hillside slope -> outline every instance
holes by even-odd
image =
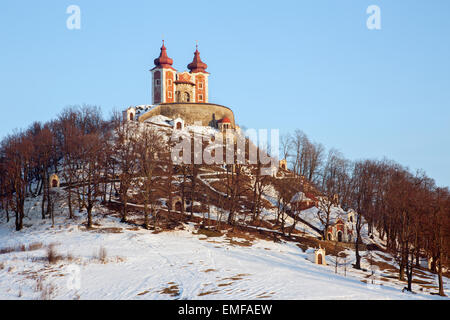
[[[7,299],[433,299],[442,298],[423,293],[403,293],[399,284],[369,285],[363,282],[366,273],[353,271],[348,265],[345,276],[341,265],[336,275],[333,258],[327,256],[328,266],[315,265],[310,261],[312,249],[303,252],[296,244],[253,239],[250,243],[240,238],[231,239],[226,236],[212,237],[197,233],[193,223],[185,224],[179,230],[157,233],[123,224],[115,217],[102,215],[108,210],[99,207],[95,215],[96,227],[88,232],[82,224],[81,215],[74,222],[59,216],[53,229],[48,222],[39,221],[37,210],[29,210],[26,230],[16,233],[12,222],[0,224],[0,242],[5,253],[0,254],[0,299]],[[50,264],[47,259],[47,247],[54,243],[55,250],[61,257],[56,263]],[[98,253],[105,248],[106,254]]]

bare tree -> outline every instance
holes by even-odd
[[[448,188],[437,188],[432,205],[432,214],[429,222],[432,227],[431,238],[431,249],[433,260],[437,266],[439,291],[439,295],[445,296],[443,281],[443,272],[444,258],[445,254],[449,252],[450,234],[450,193]]]
[[[323,162],[324,149],[323,145],[316,143],[311,142],[305,133],[299,130],[296,130],[293,135],[291,144],[294,152],[293,170],[296,175],[305,177],[309,182],[315,183],[318,178],[320,168]]]
[[[101,194],[100,185],[102,181],[102,165],[104,162],[104,153],[105,141],[102,141],[101,136],[97,134],[88,134],[81,137],[80,144],[81,148],[80,157],[80,179],[82,183],[80,194],[82,202],[85,203],[87,211],[87,224],[88,228],[92,228],[92,212],[94,205],[98,202],[98,198]]]
[[[25,200],[27,196],[27,191],[30,181],[30,174],[32,166],[32,157],[34,149],[31,139],[23,133],[17,133],[6,138],[4,142],[5,158],[6,180],[11,187],[11,207],[15,213],[15,220],[16,230],[19,231],[23,229],[24,208]]]
[[[140,194],[144,204],[144,226],[147,230],[149,227],[149,208],[154,220],[154,226],[156,229],[157,223],[157,214],[155,206],[156,205],[155,182],[154,180],[155,176],[155,171],[160,164],[162,163],[161,154],[163,150],[163,146],[160,133],[153,127],[146,126],[143,131],[139,139],[136,149],[138,155],[139,175],[142,180],[142,182]]]
[[[122,222],[127,222],[127,215],[128,193],[132,185],[133,180],[136,176],[137,166],[137,162],[136,160],[137,154],[136,150],[138,145],[137,141],[138,137],[132,123],[128,122],[122,120],[119,113],[116,113],[114,119],[115,124],[114,127],[116,137],[115,150],[114,156],[120,171],[119,175],[120,185],[119,192],[122,205],[122,211],[121,216]]]
[[[251,171],[253,180],[250,185],[250,190],[252,194],[251,211],[252,209],[252,221],[257,222],[261,213],[262,199],[263,194],[268,187],[270,182],[270,176],[261,174],[262,166],[261,162],[258,161],[257,165],[253,166]]]
[[[317,216],[324,227],[323,232],[323,239],[325,239],[330,222],[332,211],[334,207],[338,206],[344,197],[342,195],[346,196],[349,189],[350,181],[349,172],[349,161],[345,159],[341,153],[335,149],[331,149],[328,154],[327,160],[321,171],[320,194],[318,197],[318,205]]]

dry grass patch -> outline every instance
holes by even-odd
[[[161,290],[160,293],[163,294],[169,295],[173,297],[175,297],[179,296],[180,292],[178,285],[177,285],[173,283],[168,283],[169,286],[168,287]]]
[[[30,244],[27,251],[35,251],[40,249],[43,248],[43,244],[41,243],[34,243]]]
[[[148,290],[146,290],[138,294],[136,295],[138,296],[142,296],[147,294],[151,291]]]
[[[40,300],[51,300],[55,294],[56,288],[53,284],[46,284],[43,276],[40,276],[36,278],[35,292],[40,292]]]
[[[256,296],[257,299],[270,299],[272,297],[268,292],[264,292]]]
[[[249,247],[253,245],[253,241],[257,238],[255,236],[246,230],[241,230],[237,228],[233,228],[233,229],[227,231],[226,236],[227,236],[226,240],[232,245],[247,247]]]
[[[250,274],[237,274],[237,275],[230,277],[224,278],[221,280],[231,280],[235,281],[244,280],[244,277],[250,276]]]
[[[214,269],[209,269],[201,271],[207,273],[211,272],[215,272],[218,270]]]
[[[218,284],[218,287],[224,287],[229,286],[233,284],[233,282],[228,282],[230,283],[224,283]]]
[[[385,261],[388,262],[392,262],[393,260],[393,258],[391,257],[387,257],[381,254],[378,254],[376,255]]]
[[[245,247],[249,247],[253,245],[253,243],[251,241],[247,240],[241,241],[237,241],[232,238],[227,238],[228,242],[229,240],[230,245],[240,246]]]
[[[44,279],[41,275],[40,277],[37,277],[36,281],[35,290],[36,292],[40,292],[43,291],[44,285]]]
[[[212,290],[210,291],[202,292],[197,295],[199,296],[204,296],[218,293],[221,291],[219,290]]]
[[[138,231],[141,229],[138,227],[129,227],[131,228],[127,228],[127,230],[132,231]]]
[[[370,258],[366,258],[366,259],[369,264],[377,266],[381,271],[398,272],[398,269],[394,266],[386,262],[382,261],[376,261]]]
[[[434,279],[434,277],[429,275],[430,274],[428,274],[421,270],[416,268],[416,269],[413,270],[413,274],[416,276],[418,276],[424,278],[430,279]]]
[[[107,252],[106,250],[103,246],[99,248],[98,255],[98,260],[102,263],[106,263],[107,261]]]
[[[414,279],[413,277],[412,283],[422,285],[430,285],[434,283],[432,282],[426,281],[418,279]]]
[[[40,300],[51,300],[55,294],[56,288],[53,284],[48,284],[47,286],[46,284],[41,292]]]
[[[424,284],[420,286],[424,287],[422,288],[429,289],[434,289],[438,290],[440,288],[436,285],[428,284]]]
[[[204,235],[209,238],[218,237],[222,237],[223,235],[220,231],[213,229],[207,229],[201,228],[197,230],[198,231],[192,234],[199,235]]]
[[[211,240],[207,240],[208,243],[221,244],[223,243],[220,241]],[[222,248],[219,246],[215,246],[215,248]]]
[[[0,254],[5,254],[13,252],[18,252],[35,251],[40,249],[43,248],[43,244],[39,242],[37,242],[29,245],[28,247],[22,244],[23,245],[19,245],[12,247],[7,247],[0,249]]]
[[[123,229],[122,228],[114,227],[110,227],[106,228],[102,228],[91,230],[92,231],[97,233],[114,234],[123,233]]]

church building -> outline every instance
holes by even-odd
[[[167,54],[167,50],[163,42],[160,55],[154,62],[155,66],[151,71],[152,75],[153,97],[153,104],[181,102],[204,103],[208,103],[208,81],[209,73],[206,72],[207,66],[200,58],[200,53],[197,48],[194,54],[194,59],[188,66],[189,71],[179,72],[172,67],[173,61]]]
[[[160,115],[167,117],[174,120],[183,121],[183,127],[201,123],[202,126],[209,126],[223,130],[236,128],[234,113],[230,108],[217,104],[209,103],[209,79],[210,73],[205,70],[209,67],[202,61],[197,45],[192,62],[187,65],[187,71],[178,72],[173,66],[173,60],[168,56],[167,49],[163,40],[159,57],[154,60],[154,67],[150,70],[151,74],[152,105],[146,105],[128,108],[124,113],[124,119],[128,121],[136,121],[143,122],[155,116]]]

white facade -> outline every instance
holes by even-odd
[[[315,251],[315,264],[326,265],[327,265],[325,259],[326,253],[324,248],[319,248],[319,249]]]
[[[184,120],[178,117],[179,118],[174,119],[173,122],[173,129],[176,130],[184,130],[185,124]]]
[[[137,120],[136,113],[136,109],[134,107],[130,107],[124,111],[123,114],[123,120],[126,122],[131,121],[135,121]]]

